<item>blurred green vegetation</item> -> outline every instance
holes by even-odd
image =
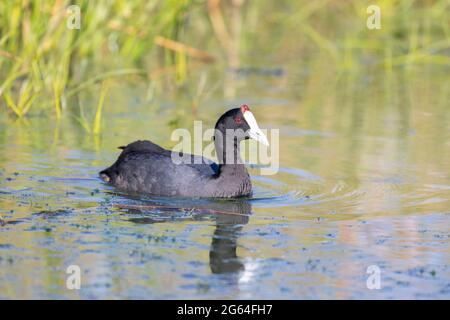
[[[286,60],[299,59],[299,66],[307,67],[314,61],[326,61],[337,73],[358,71],[376,68],[390,73],[394,68],[420,64],[450,65],[450,26],[448,14],[450,7],[449,0],[433,0],[423,1],[405,0],[363,1],[355,0],[345,1],[327,0],[307,1],[185,0],[120,1],[116,0],[82,1],[56,0],[15,0],[0,2],[0,94],[1,112],[19,118],[34,112],[59,118],[68,114],[76,118],[86,131],[99,133],[105,89],[104,81],[112,83],[145,83],[148,98],[174,93],[189,86],[192,110],[196,111],[202,99],[213,87],[203,73],[193,84],[188,74],[211,66],[221,74],[227,68],[233,69],[254,64],[257,56],[260,63],[277,66]],[[367,8],[371,3],[381,7],[381,29],[374,31],[366,28]],[[93,90],[99,103],[91,106],[92,120],[86,118],[78,95],[85,90]],[[73,13],[68,11],[69,5],[79,5],[81,16],[81,29],[71,29],[66,26]],[[78,102],[79,108],[70,111],[71,98]]]
[[[57,297],[69,294],[53,271],[80,249],[81,244],[73,235],[92,227],[98,237],[81,257],[85,263],[103,267],[110,260],[118,265],[124,264],[122,251],[106,254],[115,240],[105,236],[117,227],[127,234],[136,233],[137,224],[128,231],[129,223],[120,211],[105,212],[110,200],[109,188],[93,177],[118,157],[117,147],[139,139],[149,139],[167,148],[176,143],[169,140],[173,127],[191,127],[193,118],[205,121],[204,128],[211,127],[226,108],[244,102],[257,107],[256,116],[262,128],[280,128],[280,172],[271,180],[250,168],[257,197],[267,199],[254,206],[256,227],[270,226],[267,233],[271,242],[274,222],[288,238],[279,245],[268,245],[258,232],[242,237],[237,256],[258,258],[259,254],[284,259],[290,249],[298,251],[298,243],[309,245],[329,243],[337,250],[319,250],[325,259],[344,258],[341,270],[351,270],[359,263],[370,264],[375,251],[356,259],[347,246],[366,248],[383,227],[392,237],[385,246],[376,245],[378,258],[384,257],[396,269],[410,273],[412,261],[423,264],[421,252],[436,263],[448,259],[440,238],[431,243],[429,237],[440,233],[450,201],[450,85],[450,2],[446,0],[92,0],[1,0],[0,5],[0,184],[0,225],[10,220],[20,222],[5,234],[12,247],[4,246],[5,256],[16,256],[17,264],[0,268],[0,277],[8,277],[0,285],[4,297],[32,298],[46,291]],[[164,280],[154,260],[147,269],[133,262],[124,265],[133,268],[113,276],[111,292],[119,294],[131,284],[160,293],[173,290],[180,282],[171,275]],[[209,240],[202,228],[186,234],[186,223],[157,224],[182,236],[192,235],[199,261],[207,261]],[[151,246],[155,258],[174,250],[173,262],[183,268],[192,261],[192,250]],[[369,30],[366,25],[368,6],[373,4],[381,7],[381,30]],[[71,15],[66,9],[75,3],[81,7],[81,26],[79,30],[66,28]],[[36,212],[74,208],[59,221],[46,221]],[[327,220],[337,227],[335,240],[330,239]],[[335,287],[358,288],[338,277]],[[371,229],[367,219],[389,218]],[[312,284],[330,284],[329,278],[321,274]],[[142,224],[142,234],[159,230]],[[405,237],[417,244],[405,247]],[[52,228],[51,232],[43,231],[39,223]],[[306,172],[322,179],[309,179]],[[21,279],[26,286],[18,286],[16,279]],[[427,215],[428,225],[419,217]],[[207,220],[204,227],[210,229],[212,224]],[[417,291],[425,291],[426,287],[416,286]]]

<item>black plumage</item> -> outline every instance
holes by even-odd
[[[252,185],[248,172],[239,155],[239,143],[243,140],[249,138],[250,127],[244,116],[244,112],[250,112],[247,106],[239,108],[232,109],[223,114],[216,123],[214,139],[217,156],[219,160],[218,164],[206,158],[194,155],[186,155],[181,163],[175,163],[172,158],[172,151],[163,148],[149,141],[136,141],[124,147],[116,162],[108,168],[100,172],[100,177],[105,181],[127,192],[161,196],[204,197],[216,197],[223,198],[252,196]]]

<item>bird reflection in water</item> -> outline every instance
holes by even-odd
[[[243,226],[248,223],[252,208],[250,202],[246,200],[199,200],[199,203],[195,203],[171,202],[171,204],[165,204],[164,201],[134,205],[126,204],[118,204],[115,206],[122,209],[126,209],[131,213],[142,215],[148,212],[152,212],[152,216],[140,216],[127,219],[133,223],[146,224],[176,222],[184,222],[188,220],[197,221],[207,218],[215,221],[215,228],[212,238],[209,254],[209,263],[212,274],[241,274],[242,281],[248,276],[245,272],[245,266],[241,259],[237,256],[238,239]],[[189,212],[188,216],[182,215]]]

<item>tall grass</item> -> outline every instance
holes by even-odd
[[[111,0],[87,1],[51,0],[15,0],[0,2],[0,98],[4,106],[1,110],[21,118],[33,111],[51,114],[58,118],[68,113],[67,102],[69,98],[108,79],[136,75],[152,82],[157,81],[160,74],[171,74],[169,81],[177,88],[185,85],[194,60],[236,68],[242,65],[255,63],[255,55],[265,62],[264,57],[277,57],[269,61],[281,61],[295,57],[307,61],[318,56],[331,61],[341,70],[355,70],[365,64],[368,58],[374,58],[375,64],[388,71],[397,66],[412,64],[427,64],[450,65],[449,49],[450,45],[449,2],[445,0],[416,1],[412,0],[377,1],[382,10],[382,30],[371,31],[366,28],[366,7],[373,2],[356,0],[344,1],[331,0],[303,1],[286,0],[274,1],[217,0],[131,0],[127,1]],[[68,29],[67,23],[69,16],[67,9],[72,4],[80,5],[81,12],[81,29]],[[97,107],[94,125],[89,126],[91,132],[99,132],[102,107]],[[205,76],[201,72],[200,83],[193,85],[193,91],[206,90]],[[194,113],[198,108],[200,93],[192,93]],[[165,93],[163,89],[156,95]],[[78,119],[85,117],[77,114]]]
[[[154,47],[153,38],[157,36],[174,36],[180,26],[180,17],[189,5],[189,0],[177,1],[173,0],[163,1],[76,1],[81,9],[81,29],[71,29],[66,25],[71,13],[66,9],[74,2],[63,0],[50,1],[44,0],[0,1],[0,95],[4,99],[7,109],[19,117],[25,116],[37,98],[41,96],[47,113],[52,110],[55,116],[60,117],[64,111],[68,92],[73,94],[103,78],[130,73],[142,74],[145,67],[130,71],[130,66],[142,66],[142,60]]]

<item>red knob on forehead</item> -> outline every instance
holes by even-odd
[[[243,115],[246,111],[250,111],[249,107],[245,104],[240,107],[242,113]]]

